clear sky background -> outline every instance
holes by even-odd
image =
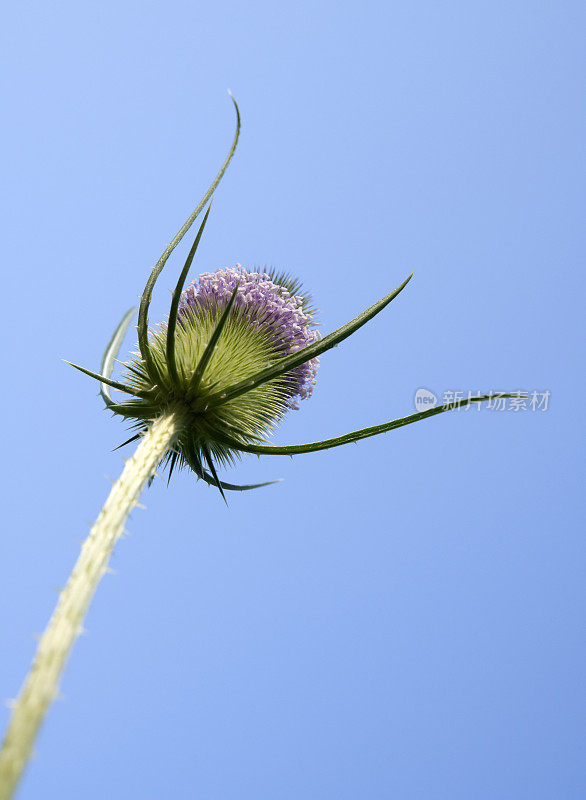
[[[90,526],[124,462],[114,447],[127,437],[124,425],[103,411],[95,384],[60,361],[61,357],[97,369],[103,348],[123,312],[136,302],[153,263],[210,183],[232,140],[234,122],[228,87],[240,102],[244,123],[239,150],[217,194],[194,270],[268,263],[295,272],[313,292],[325,333],[350,319],[416,271],[410,286],[377,319],[323,358],[315,396],[284,422],[273,441],[284,444],[315,440],[412,413],[414,391],[550,391],[547,410],[457,412],[344,448],[295,458],[247,458],[228,477],[235,482],[283,477],[284,483],[223,501],[188,473],[154,484],[131,519],[87,620],[88,635],[78,641],[19,795],[22,800],[151,798],[253,800],[572,800],[586,796],[583,448],[584,356],[579,347],[584,304],[583,34],[586,15],[583,3],[552,1],[296,2],[23,2],[5,8],[1,35],[4,82],[3,167],[3,529],[0,538],[0,696],[15,697],[33,655],[35,634],[42,631]],[[164,316],[188,241],[168,264],[154,298],[152,319]]]

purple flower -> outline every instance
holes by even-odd
[[[242,322],[265,332],[281,356],[289,355],[320,339],[320,333],[316,330],[311,309],[307,309],[307,296],[300,294],[292,294],[287,284],[295,288],[287,279],[269,272],[250,272],[237,263],[236,268],[222,268],[202,274],[183,290],[179,304],[179,320],[189,310],[216,311],[225,309],[237,286],[238,287],[231,313]],[[290,372],[289,396],[290,407],[298,408],[297,398],[306,399],[311,396],[315,384],[319,358],[313,358]]]

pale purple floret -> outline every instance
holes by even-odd
[[[243,310],[250,319],[251,325],[258,325],[273,336],[276,345],[283,356],[296,352],[319,339],[321,334],[312,326],[312,315],[303,310],[303,297],[292,296],[288,289],[272,281],[267,274],[248,271],[237,264],[235,268],[221,268],[216,271],[202,274],[185,288],[180,298],[179,315],[188,308],[225,308],[238,284],[234,306]],[[290,403],[293,408],[298,407],[295,398],[307,399],[311,396],[315,384],[319,358],[314,358],[291,371]]]

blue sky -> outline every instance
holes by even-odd
[[[457,412],[337,450],[289,459],[248,457],[228,477],[236,482],[283,477],[283,483],[221,502],[217,493],[183,473],[168,488],[158,480],[143,498],[147,511],[135,511],[87,619],[88,636],[79,639],[18,797],[265,799],[538,800],[584,798],[584,654],[583,351],[579,349],[584,292],[583,4],[575,2],[297,2],[142,3],[121,1],[97,4],[21,2],[5,11],[2,34],[5,83],[3,250],[4,254],[3,532],[0,538],[0,696],[15,696],[34,652],[34,634],[42,631],[86,534],[123,462],[113,448],[126,438],[124,426],[103,411],[93,383],[63,363],[63,357],[95,369],[114,324],[139,296],[151,266],[204,191],[225,155],[233,134],[232,89],[244,119],[240,148],[217,194],[194,271],[236,264],[270,264],[297,273],[314,295],[324,333],[344,323],[415,272],[407,290],[377,319],[323,358],[315,396],[284,421],[274,442],[310,441],[412,413],[415,391],[549,391],[547,410]],[[164,316],[188,241],[169,263],[153,303],[152,319]]]

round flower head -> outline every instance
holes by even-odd
[[[295,280],[274,272],[250,272],[237,263],[236,268],[219,269],[212,273],[203,273],[183,291],[179,304],[179,320],[183,328],[196,334],[198,328],[206,320],[215,320],[228,304],[232,295],[236,291],[234,303],[231,314],[232,329],[242,326],[248,331],[243,338],[253,348],[266,353],[266,366],[275,356],[280,357],[296,352],[318,339],[320,335],[314,327],[313,310],[309,307],[308,296],[300,293],[300,284]],[[298,399],[308,399],[313,392],[319,360],[314,358],[288,373],[286,393],[288,406],[298,408]],[[242,360],[237,370],[245,371],[246,349],[241,354]],[[227,336],[222,341],[228,346]],[[249,376],[242,373],[241,379]]]
[[[141,424],[144,418],[154,419],[171,406],[179,407],[185,413],[186,421],[169,458],[172,464],[186,465],[200,475],[215,461],[225,465],[232,461],[237,450],[225,444],[227,440],[243,445],[263,441],[287,410],[298,406],[300,400],[310,397],[314,388],[319,360],[315,357],[279,376],[228,400],[224,393],[235,385],[244,383],[284,358],[319,340],[309,299],[296,280],[272,271],[250,271],[237,265],[202,274],[181,292],[177,305],[174,330],[170,333],[170,322],[159,325],[150,337],[150,349],[157,377],[156,383],[140,357],[128,364],[127,383],[138,397],[122,409]],[[170,334],[173,340],[173,370],[169,359],[168,345]]]

